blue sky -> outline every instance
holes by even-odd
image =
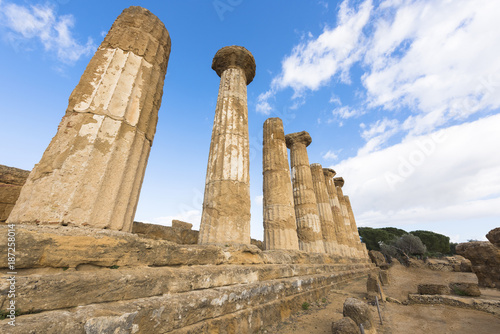
[[[200,1],[97,1],[90,0],[26,1],[0,0],[0,112],[2,121],[0,163],[29,170],[39,161],[66,110],[68,98],[93,54],[116,17],[129,5],[139,5],[149,9],[163,21],[171,36],[172,47],[157,130],[142,189],[136,220],[168,225],[173,218],[188,221],[199,227],[206,169],[219,78],[210,67],[213,56],[220,47],[234,44],[244,46],[254,54],[257,66],[256,78],[248,87],[249,126],[251,150],[252,237],[262,239],[262,125],[267,117],[282,117],[286,133],[307,130],[314,140],[309,147],[309,160],[333,168],[346,180],[343,193],[349,195],[359,226],[395,226],[409,231],[419,229],[430,230],[450,236],[453,242],[480,239],[491,229],[500,225],[500,24],[496,16],[500,11],[500,3],[496,1],[440,0],[402,1],[260,1],[238,0]]]

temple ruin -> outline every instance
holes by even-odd
[[[157,226],[133,221],[148,158],[155,132],[170,51],[169,33],[157,17],[142,7],[129,7],[118,17],[87,67],[69,100],[69,105],[56,134],[40,161],[31,172],[0,166],[0,202],[4,220],[12,209],[6,223],[0,224],[0,234],[5,237],[11,229],[15,229],[16,259],[14,266],[6,257],[1,258],[2,277],[0,291],[8,291],[10,282],[5,279],[14,275],[16,284],[16,333],[257,333],[267,325],[285,320],[300,309],[303,302],[320,299],[328,290],[365,276],[374,268],[359,237],[350,200],[342,193],[343,179],[334,177],[335,172],[316,163],[310,164],[307,149],[313,138],[305,131],[285,135],[283,123],[278,117],[265,120],[263,138],[263,243],[250,239],[250,201],[247,87],[255,77],[256,65],[253,55],[240,45],[221,48],[213,58],[212,69],[221,77],[208,160],[200,231],[192,231],[191,224],[175,221],[172,227]],[[1,292],[0,310],[8,310],[10,296]],[[7,319],[0,321],[0,332],[8,334],[11,328]],[[8,238],[1,237],[0,248],[7,249]]]

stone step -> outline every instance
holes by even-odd
[[[371,268],[367,266],[361,269],[314,275],[301,276],[198,290],[180,293],[169,293],[159,296],[95,304],[19,316],[16,326],[16,333],[101,333],[105,332],[142,333],[205,333],[210,329],[237,325],[241,330],[233,329],[232,333],[254,333],[260,328],[285,318],[300,308],[303,301],[314,301],[325,295],[326,291],[336,284],[364,276]],[[8,333],[11,328],[7,323],[8,319],[0,322],[0,332]],[[114,289],[109,284],[107,289]]]
[[[113,269],[108,268],[85,270],[77,270],[71,269],[57,273],[33,274],[23,275],[19,272],[16,278],[17,291],[16,296],[16,307],[24,313],[36,312],[80,306],[99,303],[158,296],[169,293],[177,293],[228,286],[239,284],[247,284],[299,276],[318,275],[328,275],[368,269],[373,267],[369,264],[311,265],[284,265],[255,265],[187,266],[175,268],[169,267],[150,268],[152,267]],[[0,291],[7,291],[10,283],[5,279],[9,276],[3,275],[0,281]],[[6,309],[7,295],[0,295],[0,309]]]

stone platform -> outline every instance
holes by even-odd
[[[142,238],[133,234],[116,231],[57,226],[16,225],[17,274],[16,279],[16,308],[22,314],[16,318],[15,332],[6,320],[0,321],[0,332],[7,333],[257,333],[260,328],[285,319],[300,309],[303,302],[310,302],[320,299],[333,287],[364,276],[374,267],[365,259],[338,258],[325,254],[318,254],[299,251],[262,251],[255,246],[243,245],[181,245],[166,241]],[[0,309],[5,310],[7,301],[6,258],[1,258],[2,271]],[[0,226],[0,248],[6,249],[7,226]]]

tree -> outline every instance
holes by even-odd
[[[368,250],[380,250],[380,242],[387,244],[398,237],[398,235],[392,233],[384,229],[394,229],[399,230],[394,228],[383,228],[383,229],[366,227],[361,227],[357,229],[363,243],[365,243]]]
[[[446,254],[450,254],[450,246],[449,237],[434,232],[428,231],[417,230],[409,233],[419,237],[423,243],[427,248],[427,252]]]
[[[406,234],[408,234],[409,233],[404,230],[392,227],[385,227],[383,228],[379,228],[382,230],[392,234],[398,237],[400,237]]]
[[[455,243],[451,242],[450,245],[450,254],[455,255],[456,253],[456,247],[458,244],[459,243]]]

